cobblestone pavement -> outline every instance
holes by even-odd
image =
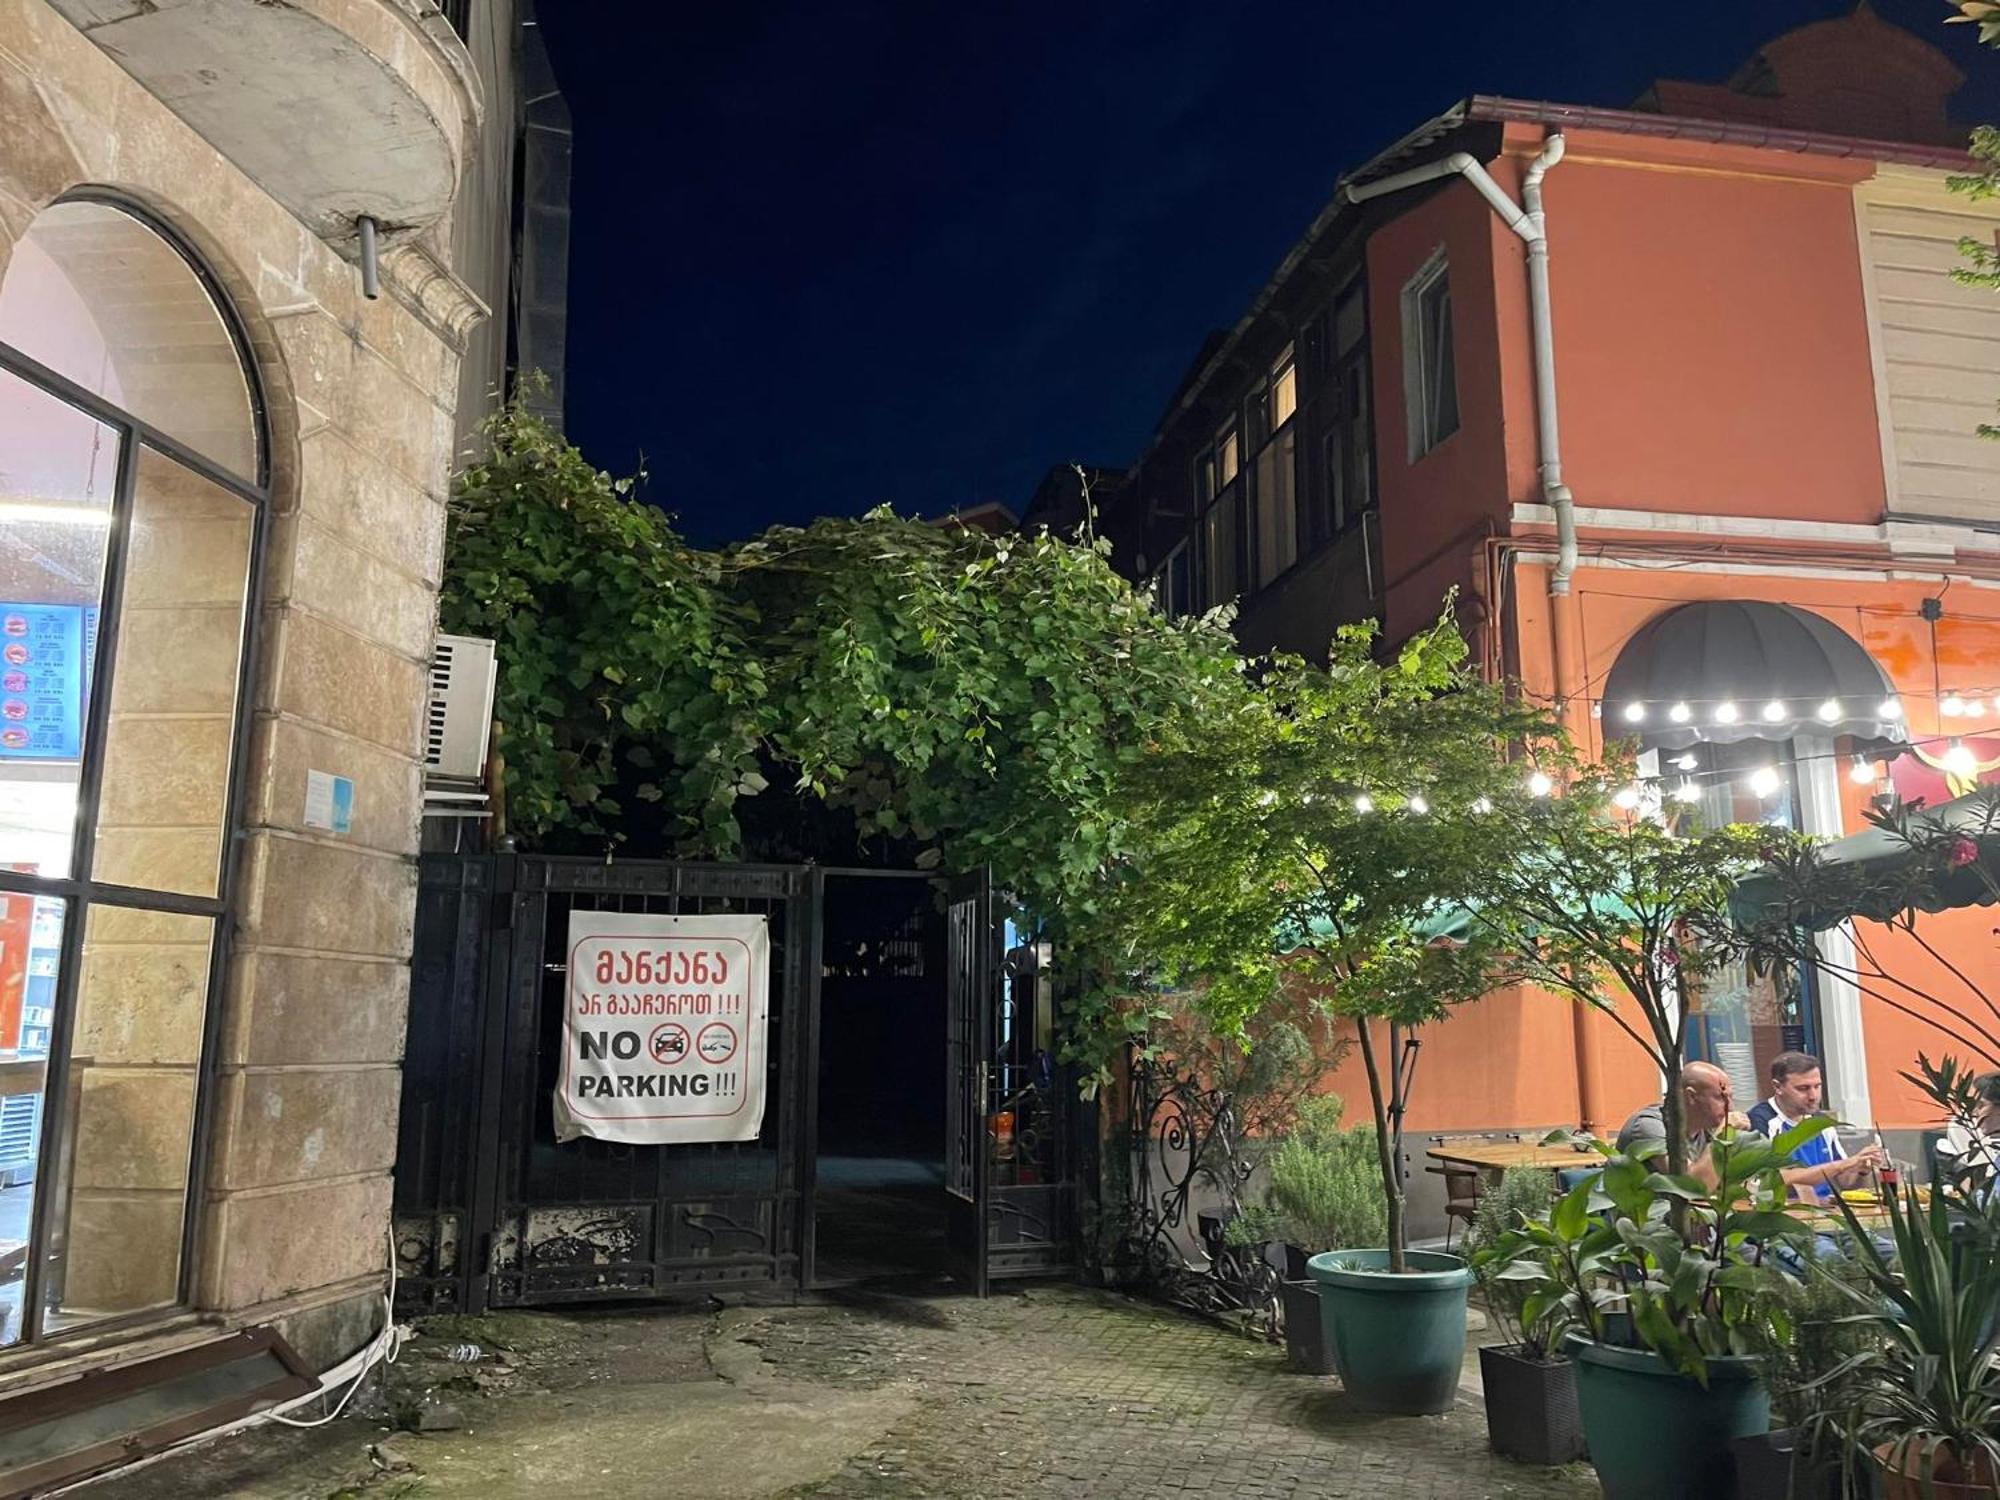
[[[996,1500],[1085,1496],[1137,1500],[1197,1493],[1236,1500],[1516,1496],[1595,1497],[1592,1472],[1522,1469],[1486,1452],[1483,1413],[1469,1404],[1442,1418],[1383,1418],[1348,1411],[1335,1381],[1290,1373],[1280,1350],[1153,1304],[1065,1285],[999,1291],[990,1301],[856,1291],[798,1306],[603,1308],[436,1320],[346,1419],[306,1432],[266,1426],[91,1487],[86,1500],[537,1500],[580,1493],[598,1500]],[[476,1364],[455,1364],[448,1354],[461,1341],[483,1346]]]
[[[1524,1469],[1486,1450],[1483,1413],[1468,1404],[1441,1418],[1380,1417],[1348,1411],[1335,1381],[1292,1373],[1280,1350],[1152,1305],[1078,1288],[1038,1287],[987,1301],[880,1299],[750,1314],[733,1337],[758,1346],[772,1376],[781,1381],[863,1386],[913,1382],[919,1397],[914,1412],[850,1459],[835,1476],[790,1493],[836,1500],[964,1497],[968,1500],[1069,1496],[1371,1497],[1584,1497],[1598,1494],[1592,1471]]]

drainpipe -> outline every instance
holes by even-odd
[[[1472,154],[1457,151],[1438,161],[1365,184],[1344,186],[1345,198],[1357,203],[1454,175],[1463,177],[1526,245],[1538,443],[1538,471],[1542,498],[1554,513],[1557,530],[1557,560],[1549,581],[1551,644],[1558,712],[1567,720],[1582,687],[1575,643],[1579,634],[1571,585],[1578,558],[1573,498],[1562,478],[1543,181],[1548,170],[1564,159],[1565,138],[1553,131],[1523,177],[1521,204],[1516,204]],[[1582,1127],[1593,1130],[1600,1112],[1597,1074],[1587,1006],[1573,1009],[1573,1041]]]

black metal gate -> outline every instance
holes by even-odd
[[[395,1196],[400,1308],[409,1313],[643,1297],[733,1285],[795,1291],[809,1282],[815,1138],[812,1091],[818,1052],[822,880],[813,867],[643,861],[613,862],[517,855],[425,855],[421,865]],[[766,916],[771,937],[767,1109],[756,1141],[637,1147],[590,1139],[556,1142],[550,1105],[559,1067],[569,913],[578,910]],[[1021,976],[1009,974],[984,881],[948,909],[950,1034],[947,1163],[964,1284],[982,1294],[989,1276],[1048,1274],[1074,1265],[1076,1214],[1064,1106],[1074,1089],[1057,1081],[1045,1047],[1016,1021]]]

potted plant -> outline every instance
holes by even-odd
[[[1554,1195],[1555,1175],[1546,1169],[1514,1168],[1505,1171],[1497,1187],[1483,1196],[1467,1238],[1466,1249],[1487,1310],[1506,1337],[1503,1343],[1481,1345],[1479,1355],[1490,1445],[1496,1453],[1524,1462],[1550,1466],[1576,1461],[1585,1453],[1572,1364],[1548,1340],[1552,1321],[1544,1310],[1534,1318],[1523,1317],[1529,1293],[1524,1279],[1499,1276],[1505,1253],[1500,1248],[1529,1224],[1546,1218]]]
[[[1993,1255],[1995,1208],[1989,1155],[1977,1153],[1959,1158],[1925,1196],[1909,1188],[1890,1193],[1885,1206],[1894,1253],[1887,1253],[1845,1200],[1839,1200],[1854,1242],[1862,1283],[1839,1283],[1853,1307],[1850,1321],[1873,1336],[1818,1383],[1825,1393],[1808,1429],[1835,1442],[1852,1469],[1873,1470],[1885,1500],[1989,1500],[2000,1495],[2000,1258]],[[1960,1125],[1976,1120],[1976,1085],[1948,1060],[1937,1068],[1923,1062],[1920,1082]]]
[[[1770,1431],[1739,1439],[1734,1445],[1737,1500],[1841,1500],[1843,1469],[1833,1443],[1813,1426],[1814,1414],[1824,1408],[1827,1397],[1826,1376],[1873,1341],[1873,1334],[1853,1319],[1855,1308],[1847,1287],[1864,1279],[1854,1258],[1840,1254],[1820,1254],[1809,1240],[1799,1247],[1805,1274],[1781,1278],[1771,1286],[1782,1313],[1769,1324],[1781,1334],[1764,1352],[1764,1380],[1771,1397],[1774,1425]]]
[[[1807,1237],[1805,1223],[1782,1209],[1786,1190],[1779,1171],[1795,1149],[1831,1122],[1815,1117],[1772,1140],[1724,1129],[1710,1152],[1717,1183],[1655,1170],[1652,1151],[1622,1154],[1597,1142],[1606,1162],[1600,1175],[1563,1195],[1545,1221],[1529,1221],[1495,1246],[1496,1276],[1525,1284],[1522,1321],[1543,1326],[1573,1360],[1585,1442],[1610,1500],[1648,1500],[1731,1492],[1733,1440],[1768,1432],[1770,1407],[1761,1352],[1787,1331],[1772,1249]]]
[[[1281,1291],[1288,1355],[1293,1368],[1312,1374],[1332,1374],[1335,1367],[1320,1310],[1318,1287],[1304,1269],[1313,1252],[1380,1245],[1386,1236],[1386,1212],[1377,1182],[1374,1134],[1365,1127],[1343,1129],[1344,1104],[1338,1096],[1327,1094],[1300,1104],[1296,1127],[1285,1135],[1266,1163],[1268,1176],[1264,1204],[1245,1213],[1243,1233],[1259,1233],[1284,1245],[1288,1260]]]
[[[1149,858],[1102,906],[1158,985],[1197,984],[1210,1017],[1252,1016],[1281,985],[1300,984],[1352,1039],[1364,1073],[1385,1233],[1381,1245],[1320,1252],[1308,1262],[1349,1402],[1367,1410],[1442,1412],[1454,1402],[1464,1355],[1469,1271],[1461,1258],[1407,1249],[1401,1138],[1423,1027],[1490,989],[1494,941],[1482,933],[1441,947],[1426,930],[1433,916],[1472,900],[1484,871],[1505,857],[1509,829],[1493,810],[1531,792],[1506,750],[1560,738],[1553,715],[1518,701],[1470,668],[1466,643],[1448,616],[1389,655],[1379,654],[1373,626],[1342,627],[1323,667],[1283,656],[1260,663],[1256,700],[1237,713],[1203,721],[1200,735],[1133,756],[1128,779]],[[1135,886],[1148,890],[1148,903],[1127,900]]]

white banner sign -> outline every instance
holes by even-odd
[[[764,1113],[768,1018],[769,934],[764,916],[682,916],[576,910],[571,913],[562,1063],[554,1100],[555,1134],[564,1142],[582,1135],[631,1145],[755,1140]]]

